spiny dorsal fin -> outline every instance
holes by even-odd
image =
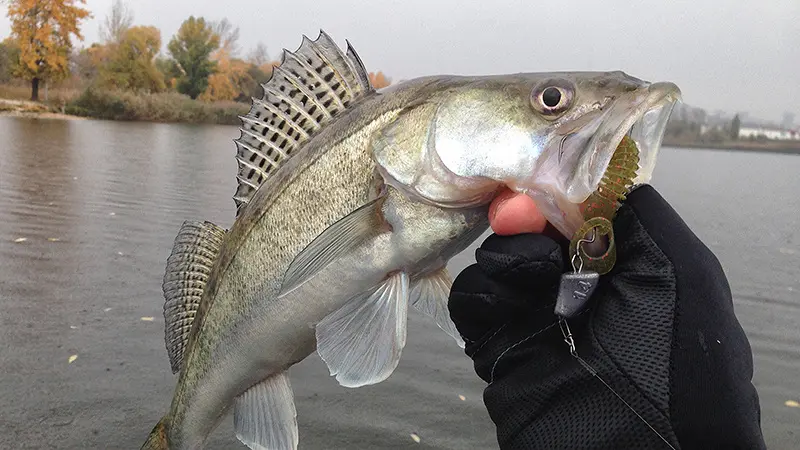
[[[346,55],[323,30],[314,42],[304,36],[301,46],[294,53],[284,49],[280,65],[274,68],[271,79],[262,86],[264,93],[262,99],[253,99],[251,109],[247,115],[242,117],[241,136],[237,139],[238,187],[234,197],[237,207],[237,215],[250,200],[264,181],[292,156],[313,133],[323,127],[358,99],[374,91],[365,68],[349,41]]]
[[[165,342],[173,373],[179,372],[194,318],[210,273],[219,254],[225,233],[225,230],[209,222],[188,222],[183,223],[175,239],[171,254],[168,259],[162,287],[165,299],[164,311],[165,325]]]

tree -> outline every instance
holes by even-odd
[[[76,4],[85,4],[85,0],[10,0],[8,14],[11,21],[11,35],[20,47],[19,59],[15,69],[15,75],[31,81],[31,99],[38,102],[38,89],[40,80],[56,80],[68,76],[68,60],[72,45],[72,36],[84,40],[79,28],[80,21],[90,16],[89,12]]]
[[[13,70],[19,58],[19,48],[16,42],[9,38],[8,38],[1,42],[0,43],[0,82],[4,83],[10,81],[13,76]]]
[[[216,64],[210,60],[211,53],[219,47],[219,37],[204,19],[192,17],[183,22],[177,34],[173,37],[168,46],[168,50],[181,70],[181,75],[177,81],[178,91],[187,95],[194,99],[204,92],[208,84],[208,77],[214,72]]]
[[[220,42],[218,52],[223,51],[229,58],[236,58],[240,49],[238,45],[239,33],[239,27],[234,27],[225,17],[222,20],[211,23],[212,30],[218,37]]]
[[[376,73],[370,72],[369,74],[369,78],[372,84],[375,89],[379,89],[391,85],[391,79],[387,77],[380,71]]]
[[[247,63],[240,59],[223,58],[218,62],[218,71],[209,77],[209,83],[207,89],[199,98],[206,101],[213,101],[234,100],[242,97],[244,93],[248,88],[251,81]]]
[[[739,138],[739,134],[741,126],[741,122],[740,118],[738,114],[736,114],[733,119],[731,123],[731,136],[730,134],[731,139],[736,140]]]
[[[199,98],[205,101],[217,101],[232,100],[240,97],[249,77],[247,63],[235,57],[239,50],[238,44],[239,32],[239,27],[234,28],[230,22],[225,18],[220,21],[212,23],[211,26],[220,42],[220,47],[211,54],[211,60],[216,63],[215,73],[209,75],[207,88]]]
[[[270,63],[265,63],[260,66],[255,65],[251,62],[247,68],[247,76],[242,78],[239,87],[240,91],[238,96],[234,99],[235,101],[249,103],[253,97],[260,98],[263,94],[263,90],[260,84],[265,82],[270,78],[274,65]]]
[[[164,76],[155,65],[155,60],[161,46],[161,39],[160,32],[157,28],[149,26],[136,26],[128,29],[124,32],[119,43],[115,45],[115,50],[110,56],[107,62],[101,67],[100,74],[101,85],[122,90],[153,92],[163,91],[165,87]]]
[[[99,64],[96,58],[96,54],[98,47],[104,47],[96,43],[88,48],[84,48],[73,52],[70,58],[70,73],[74,76],[81,80],[88,81],[94,80],[97,76]]]
[[[177,86],[177,81],[182,75],[181,69],[174,60],[163,56],[158,56],[154,61],[155,66],[163,76],[165,83],[167,89],[176,90]]]
[[[122,39],[126,31],[132,26],[134,17],[132,12],[122,0],[114,0],[110,14],[106,16],[104,22],[101,24],[100,31],[101,38],[107,43],[119,43]]]
[[[248,54],[247,61],[256,66],[262,66],[270,61],[266,46],[260,41],[253,50]]]

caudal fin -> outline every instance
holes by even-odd
[[[153,429],[149,435],[146,441],[141,448],[141,450],[167,450],[169,449],[167,441],[165,424],[166,418],[162,418]]]

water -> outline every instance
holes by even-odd
[[[0,448],[138,448],[169,404],[174,384],[163,343],[161,279],[174,236],[183,220],[209,220],[228,228],[234,219],[235,168],[233,138],[239,134],[231,127],[0,118],[0,343]],[[755,382],[761,398],[763,429],[770,449],[796,448],[800,409],[785,407],[785,400],[800,400],[800,198],[800,156],[698,150],[664,149],[653,183],[721,259],[734,291],[737,313],[750,339],[755,357]],[[398,369],[386,383],[354,390],[339,387],[315,354],[291,370],[303,448],[497,448],[494,429],[481,401],[483,384],[473,372],[470,360],[435,326],[412,311],[407,348]],[[234,441],[230,418],[214,434],[209,448],[245,448]],[[451,263],[454,274],[472,261],[472,248]],[[414,443],[409,434],[419,434],[421,443]]]

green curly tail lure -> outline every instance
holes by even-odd
[[[615,151],[596,191],[592,193],[582,205],[585,222],[574,235],[570,244],[570,257],[572,261],[577,254],[579,244],[583,242],[591,242],[603,236],[608,236],[608,247],[605,253],[599,256],[591,256],[582,251],[579,257],[582,263],[581,267],[602,274],[608,273],[613,267],[616,261],[616,248],[614,239],[612,222],[618,209],[632,186],[639,166],[639,151],[633,139],[626,135],[622,140]],[[592,236],[587,239],[587,235],[593,231]]]

